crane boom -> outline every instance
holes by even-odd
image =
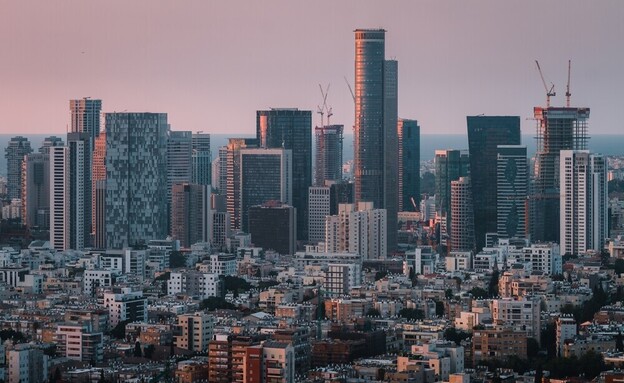
[[[346,77],[345,75],[344,78],[344,79],[348,87],[353,99],[353,100],[355,104],[355,96],[351,86]]]
[[[570,82],[571,64],[571,60],[569,60],[568,65],[568,73],[566,91],[566,105],[569,109],[570,105],[570,95],[571,97],[570,88]]]
[[[550,107],[550,97],[556,95],[556,93],[554,90],[554,84],[551,83],[551,85],[550,90],[548,87],[545,80],[540,66],[538,60],[535,60],[536,65],[541,79],[546,92],[547,100],[547,107]]]

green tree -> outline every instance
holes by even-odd
[[[143,355],[141,345],[139,341],[138,340],[135,344],[133,355],[135,357],[142,357]]]
[[[202,300],[199,305],[200,310],[204,310],[213,311],[219,309],[229,309],[233,310],[237,308],[236,306],[228,302],[224,299],[220,297],[209,297],[209,298]]]
[[[155,349],[155,346],[151,344],[144,348],[144,356],[149,359],[152,359]]]
[[[424,313],[422,310],[413,308],[404,308],[399,311],[399,316],[405,318],[409,320],[420,320],[424,319]]]
[[[375,281],[381,280],[382,279],[387,276],[388,272],[386,271],[377,271],[375,275]]]
[[[450,341],[454,342],[458,345],[460,345],[462,341],[471,337],[471,334],[467,332],[461,330],[457,330],[457,329],[453,327],[449,327],[444,331],[443,335],[444,339]]]
[[[119,339],[125,339],[126,335],[126,325],[132,321],[130,320],[126,320],[118,323],[113,329],[109,331],[109,335],[114,338]]]
[[[496,268],[492,273],[489,283],[488,288],[488,297],[495,297],[499,295],[499,289],[498,285],[499,279],[499,272]]]
[[[616,258],[614,265],[615,273],[620,274],[624,273],[624,259],[620,258],[618,258],[617,260]]]
[[[178,268],[186,266],[186,258],[184,254],[180,251],[172,251],[170,254],[170,267],[173,268]]]
[[[485,289],[478,287],[473,287],[469,292],[472,296],[473,298],[477,299],[488,298],[488,291],[485,290]]]
[[[375,308],[369,308],[366,314],[367,317],[381,317],[381,315],[380,311]]]

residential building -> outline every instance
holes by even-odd
[[[30,344],[15,344],[12,349],[6,351],[6,378],[7,383],[35,383],[47,381],[48,376],[48,356],[44,354],[42,350]]]
[[[469,251],[475,249],[475,234],[474,227],[475,223],[474,212],[474,204],[472,198],[471,177],[461,177],[455,181],[451,181],[451,208],[450,212],[451,216],[450,245],[450,249],[454,251]]]
[[[295,354],[293,346],[288,343],[272,341],[263,342],[263,375],[266,382],[285,383],[291,383],[295,381]]]
[[[106,132],[103,130],[95,140],[92,156],[91,184],[91,189],[92,211],[91,215],[92,223],[91,222],[93,246],[96,248],[102,248],[106,247],[105,236],[106,229],[105,225],[106,219],[105,213],[106,179]]]
[[[325,237],[325,218],[330,215],[331,200],[330,193],[330,187],[324,186],[315,186],[309,188],[309,197],[308,204],[309,208],[308,231],[308,241],[311,243],[316,243],[324,241]]]
[[[525,331],[516,331],[508,328],[500,327],[493,328],[477,329],[473,331],[472,340],[472,350],[473,366],[477,366],[479,362],[485,361],[493,359],[504,360],[511,357],[518,357],[524,360],[527,356],[527,337]]]
[[[444,221],[447,228],[451,228],[451,182],[457,180],[461,177],[466,177],[469,175],[470,163],[468,153],[460,150],[446,149],[448,150],[436,150],[434,159],[435,163],[435,210]]]
[[[181,247],[188,248],[195,243],[210,241],[212,236],[213,214],[211,206],[211,196],[210,185],[204,185],[184,183],[175,183],[172,185],[171,224],[171,235],[173,239],[180,240]]]
[[[110,326],[114,327],[121,322],[128,320],[132,322],[147,322],[148,315],[147,306],[147,298],[143,296],[143,291],[133,291],[129,288],[117,288],[104,293],[104,306],[108,309],[109,315]]]
[[[577,334],[577,324],[575,319],[571,316],[563,316],[563,313],[562,316],[558,317],[555,322],[556,324],[556,334],[557,356],[562,357],[564,356],[564,346],[566,342],[573,341]]]
[[[89,96],[82,99],[74,99],[69,101],[69,103],[71,114],[71,123],[70,132],[75,133],[85,133],[89,138],[89,148],[93,148],[95,141],[100,134],[102,101],[98,99],[91,99]]]
[[[525,297],[523,298],[504,298],[492,300],[492,318],[494,323],[507,326],[524,331],[527,337],[531,337],[540,342],[541,335],[540,300],[532,297]]]
[[[167,282],[167,294],[170,295],[184,294],[193,297],[197,297],[200,299],[205,299],[211,297],[216,297],[221,296],[222,288],[222,284],[219,278],[219,274],[213,273],[205,273],[192,270],[187,271],[175,272],[170,273],[170,278]]]
[[[181,332],[181,335],[175,336],[175,346],[184,349],[197,352],[207,352],[209,343],[212,338],[214,325],[214,317],[211,315],[204,312],[194,312],[196,313],[178,315],[178,326]]]
[[[69,187],[69,248],[77,250],[81,250],[86,247],[90,247],[91,240],[92,208],[92,182],[91,178],[92,166],[92,143],[90,133],[77,133],[73,132],[67,134],[67,144],[68,150],[67,157],[69,170],[65,173],[69,178],[67,183]]]
[[[87,322],[69,322],[57,324],[56,335],[57,353],[69,359],[90,363],[101,363],[103,360],[103,336],[102,332],[93,332],[91,325]]]
[[[65,250],[70,248],[70,190],[69,167],[69,151],[68,147],[51,147],[49,160],[50,168],[50,226],[50,241],[53,248],[60,251]]]

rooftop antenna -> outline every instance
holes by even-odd
[[[542,81],[544,87],[546,92],[546,104],[547,108],[550,107],[550,98],[552,95],[553,97],[557,94],[554,90],[554,85],[551,81],[551,85],[550,90],[548,87],[545,80],[540,66],[538,61],[536,59],[535,61],[536,65]]]
[[[565,92],[566,98],[566,107],[570,108],[570,95],[571,97],[570,88],[570,82],[571,64],[571,60],[569,60],[568,63],[568,75],[567,79],[566,94]]]

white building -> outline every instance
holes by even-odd
[[[203,352],[207,351],[209,342],[212,339],[214,326],[214,317],[208,314],[201,312],[195,312],[195,313],[179,315],[178,318],[178,326],[181,331],[181,335],[175,337],[175,346],[181,348],[192,351]]]
[[[69,148],[64,146],[54,146],[49,148],[50,157],[49,161],[50,169],[50,241],[52,246],[57,250],[62,251],[70,248],[70,215],[69,211],[70,203],[69,166]]]
[[[386,239],[387,214],[385,209],[373,209],[373,202],[361,202],[357,204],[340,204],[338,215],[330,216],[326,217],[326,226],[325,241],[326,251],[330,253],[347,252],[361,254],[364,260],[375,259],[385,259],[387,255],[387,237]]]
[[[472,251],[451,251],[451,253],[447,256],[445,258],[446,271],[450,272],[468,270],[472,268]]]
[[[99,256],[99,267],[104,270],[108,270],[118,274],[131,274],[143,279],[145,276],[146,263],[149,257],[146,250],[138,250],[124,249],[122,250],[108,250],[106,253]]]
[[[283,383],[288,383],[295,382],[295,354],[293,346],[289,343],[285,343],[272,341],[268,341],[263,344],[263,369],[264,381],[268,382]]]
[[[541,243],[539,244],[535,244],[523,248],[523,258],[521,259],[516,258],[516,261],[522,263],[530,263],[532,272],[541,272],[546,275],[562,275],[562,260],[559,245],[555,243]]]
[[[220,296],[221,284],[218,274],[212,273],[204,273],[192,270],[194,271],[175,272],[170,274],[170,278],[167,283],[167,295],[185,294],[191,296],[195,296],[201,299],[205,299],[209,297]]]
[[[325,218],[330,215],[330,187],[318,187],[309,187],[308,206],[309,206],[308,227],[308,231],[309,241],[312,243],[317,243],[325,240]]]
[[[323,285],[326,293],[330,295],[341,296],[348,294],[351,288],[361,285],[362,279],[362,271],[361,264],[355,263],[349,263],[345,264],[337,263],[332,263],[327,266],[327,270],[325,276],[325,281]]]
[[[83,274],[83,291],[85,295],[90,295],[94,294],[97,288],[108,288],[112,286],[113,282],[113,272],[108,270],[85,270]]]
[[[541,335],[540,300],[529,298],[516,299],[510,298],[492,299],[492,318],[495,324],[512,326],[515,329],[526,332],[528,337],[536,339],[539,344]]]
[[[577,327],[576,322],[574,318],[570,316],[571,317],[561,317],[557,318],[556,323],[556,340],[558,355],[556,356],[564,357],[564,346],[566,341],[574,340],[577,334]]]
[[[69,359],[85,362],[94,362],[98,363],[103,361],[103,334],[100,332],[92,332],[91,325],[87,322],[78,323],[76,322],[67,322],[69,323],[58,324],[56,332],[56,342],[59,354]]]
[[[237,263],[235,255],[225,254],[214,254],[210,256],[211,273],[219,275],[233,276],[237,275]]]
[[[589,250],[601,251],[607,236],[608,212],[606,170],[606,164],[603,156],[591,154],[586,150],[561,150],[560,155],[560,188],[561,192],[560,205],[560,241],[562,254],[576,254],[583,253]]]
[[[123,321],[127,320],[143,322],[147,322],[148,315],[147,304],[147,298],[143,297],[143,291],[138,291],[132,292],[130,288],[122,288],[115,291],[104,293],[104,305],[107,309],[109,313],[109,318],[110,326],[113,327]]]

